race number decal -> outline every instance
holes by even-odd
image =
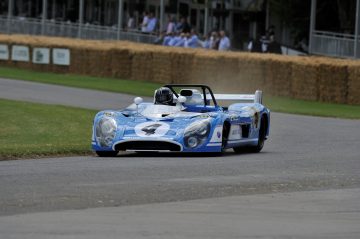
[[[135,134],[141,137],[159,137],[163,136],[169,131],[170,127],[168,124],[161,122],[146,122],[135,126]]]

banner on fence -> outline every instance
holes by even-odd
[[[33,51],[32,59],[33,63],[38,64],[49,64],[50,62],[50,49],[48,48],[34,48]]]
[[[61,65],[66,66],[70,65],[70,51],[69,49],[55,48],[54,48],[52,53],[53,59],[53,64],[57,65]]]
[[[4,44],[0,44],[0,60],[8,60],[9,58],[9,50],[8,45]]]
[[[27,46],[14,45],[12,48],[12,57],[11,57],[13,61],[21,61],[26,62],[30,61],[29,47]]]

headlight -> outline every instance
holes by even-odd
[[[195,148],[202,145],[209,135],[210,131],[210,120],[206,119],[208,120],[204,120],[196,122],[195,122],[186,128],[184,132],[184,143],[187,148]]]
[[[115,138],[117,126],[115,119],[111,118],[103,118],[97,123],[96,128],[96,138],[98,143],[103,147],[108,146],[106,147],[110,146],[114,138]]]

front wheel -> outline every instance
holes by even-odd
[[[96,151],[96,154],[100,157],[116,157],[119,151]]]

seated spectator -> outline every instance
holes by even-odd
[[[164,37],[163,42],[163,44],[161,45],[166,46],[171,46],[169,44],[170,42],[174,37],[173,33],[169,33],[171,34],[168,34]]]
[[[191,30],[188,41],[188,47],[193,48],[197,48],[199,45],[199,39],[197,35],[195,30],[193,29],[191,29]]]
[[[231,45],[230,40],[226,35],[224,30],[220,31],[220,37],[219,46],[218,50],[221,51],[226,51],[230,50]]]
[[[204,40],[201,42],[200,43],[202,47],[206,49],[210,49],[210,35],[211,37],[210,33],[205,35],[204,36]]]
[[[179,47],[183,47],[185,46],[186,34],[187,33],[182,33],[181,32],[180,37],[174,46]]]
[[[169,42],[168,45],[171,46],[175,46],[177,43],[178,42],[181,40],[181,37],[179,32],[177,32],[172,38]]]

